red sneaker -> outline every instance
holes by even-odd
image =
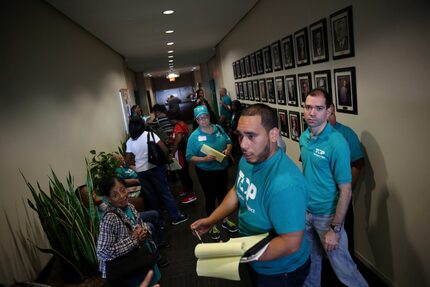
[[[197,200],[197,197],[195,195],[192,195],[184,197],[181,201],[183,204],[187,204],[193,202]]]

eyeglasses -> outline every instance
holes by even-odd
[[[119,190],[113,190],[111,196],[112,199],[115,200],[120,200],[124,198],[128,195],[128,189],[127,191],[126,187],[122,186]]]
[[[317,106],[305,105],[304,108],[307,112],[311,112],[314,108],[317,112],[321,112],[325,110],[327,108],[324,106]]]
[[[197,118],[197,121],[209,120],[210,117],[205,115],[206,116],[201,116]]]

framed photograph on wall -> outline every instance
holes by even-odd
[[[277,103],[280,104],[286,105],[286,99],[284,85],[284,77],[282,76],[275,78],[275,88],[277,99]]]
[[[236,68],[236,62],[233,62],[232,65],[233,69],[233,73],[235,81],[237,78],[238,80],[238,76]]]
[[[332,96],[331,81],[331,74],[330,70],[323,70],[319,71],[315,71],[314,74],[314,87],[316,88],[320,88],[328,92],[329,95]]]
[[[308,37],[307,28],[304,28],[294,33],[295,45],[296,62],[297,66],[302,66],[310,64],[309,55],[309,50]]]
[[[292,35],[290,35],[282,39],[281,43],[282,51],[282,55],[284,67],[284,69],[290,69],[295,67],[294,51],[293,44],[293,39]]]
[[[236,99],[239,100],[240,99],[239,94],[239,83],[237,82],[235,82],[235,87]]]
[[[290,110],[289,115],[290,129],[291,139],[298,142],[301,134],[300,116],[299,112],[291,111]]]
[[[271,47],[267,46],[262,50],[263,54],[264,66],[264,71],[265,73],[269,73],[273,71],[272,66],[272,65]]]
[[[262,50],[258,50],[260,51],[255,52],[256,64],[257,70],[257,74],[259,75],[264,73],[264,63],[262,54]]]
[[[239,100],[243,100],[244,98],[243,83],[244,82],[240,82],[238,83],[239,93]]]
[[[237,79],[240,79],[242,77],[240,67],[240,61],[238,60],[233,64],[235,64]]]
[[[267,78],[266,81],[266,86],[267,92],[266,92],[268,100],[269,103],[276,104],[276,98],[275,94],[274,79],[272,78]]]
[[[259,87],[260,97],[262,102],[268,102],[266,90],[266,84],[265,79],[261,79],[257,81],[259,82]]]
[[[260,94],[259,85],[258,80],[253,80],[255,81],[252,81],[253,88],[253,92],[255,101],[259,102],[261,101]]]
[[[301,113],[301,128],[302,134],[308,127],[307,122],[306,122],[304,117],[304,113]]]
[[[249,56],[247,56],[243,59],[245,59],[245,68],[246,76],[248,77],[252,76],[250,64]]]
[[[251,70],[251,72],[252,76],[257,75],[257,69],[256,62],[255,53],[251,53],[253,54],[249,55]]]
[[[308,94],[312,89],[312,84],[311,73],[304,73],[298,75],[298,84],[301,106],[304,107],[305,101]]]
[[[253,88],[252,81],[248,81],[247,84],[248,96],[250,101],[254,101],[254,97]]]
[[[278,112],[278,116],[280,131],[282,136],[289,138],[289,128],[288,124],[287,111],[285,110],[279,109]]]
[[[271,46],[272,57],[273,69],[274,71],[278,71],[283,69],[282,58],[281,48],[280,41],[275,41]]]
[[[243,58],[239,60],[240,62],[240,68],[241,78],[245,78],[246,76],[245,65],[244,58]]]
[[[354,56],[354,46],[353,27],[352,10],[352,6],[349,6],[330,15],[330,20],[332,41],[333,59],[337,59]]]
[[[287,97],[288,105],[293,106],[298,106],[298,101],[297,86],[296,75],[289,75],[285,76],[285,89]]]
[[[327,38],[327,29],[326,20],[325,18],[317,22],[316,22],[310,26],[311,52],[312,63],[319,63],[323,62],[328,61],[329,57]]]
[[[243,99],[245,100],[249,100],[248,88],[246,80],[244,83],[243,81],[243,96],[244,94]]]
[[[334,72],[335,94],[336,104],[336,109],[338,112],[354,114],[358,114],[357,106],[356,83],[356,78],[355,67],[346,67],[348,68],[335,69]]]

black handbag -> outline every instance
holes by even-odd
[[[164,165],[168,163],[168,160],[166,155],[155,141],[154,135],[152,132],[148,132],[147,137],[148,157],[148,162],[155,165]],[[152,136],[152,140],[151,142],[151,138]]]
[[[155,248],[149,240],[145,240],[141,245],[133,250],[126,254],[116,258],[110,261],[106,261],[106,279],[110,282],[118,282],[129,279],[142,274],[146,274],[149,270],[153,269],[153,268],[156,263],[156,255]],[[110,212],[116,214],[127,227],[131,232],[132,227],[128,224],[122,220],[121,216],[115,212]]]

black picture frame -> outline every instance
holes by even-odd
[[[311,43],[310,47],[312,63],[316,64],[317,63],[325,62],[329,60],[328,44],[327,39],[327,28],[326,19],[324,18],[312,24],[309,29],[310,31],[310,35]]]
[[[244,99],[243,84],[243,82],[239,82],[238,84],[239,90],[239,99],[242,100]]]
[[[261,100],[260,96],[260,92],[258,80],[253,80],[252,82],[253,88],[253,92],[255,101],[260,102]]]
[[[272,104],[276,104],[275,86],[274,85],[274,78],[266,78],[266,84],[267,96],[268,102]]]
[[[256,60],[255,53],[253,53],[249,55],[251,69],[251,73],[253,77],[254,76],[257,75],[257,71]]]
[[[333,75],[334,79],[335,90],[336,110],[341,113],[358,114],[357,102],[356,83],[356,72],[355,67],[345,67],[347,68],[334,69]]]
[[[290,132],[290,136],[291,140],[293,140],[297,142],[299,142],[300,137],[301,133],[300,116],[300,113],[295,111],[290,111],[288,116],[289,120]]]
[[[260,79],[258,80],[259,84],[259,88],[260,96],[262,102],[268,102],[266,87],[266,83],[265,79]]]
[[[294,33],[295,51],[296,59],[296,63],[298,67],[308,65],[310,64],[309,53],[309,47],[308,36],[307,27],[304,28]]]
[[[353,57],[355,54],[354,42],[353,27],[353,19],[352,6],[349,6],[330,15],[331,36],[333,60],[349,57]]]
[[[236,81],[234,85],[235,85],[236,100],[237,98],[239,100],[240,99],[239,94],[239,83],[237,82]]]
[[[277,41],[271,44],[271,46],[272,62],[274,71],[278,71],[283,69],[282,55],[280,41]]]
[[[314,87],[324,89],[331,97],[332,95],[332,88],[331,75],[331,71],[329,70],[321,70],[319,71],[315,71],[314,74]]]
[[[237,79],[241,79],[242,77],[241,71],[240,68],[240,60],[239,60],[235,61],[236,70],[237,78]]]
[[[262,52],[262,50],[259,50],[255,52],[256,61],[257,71],[257,75],[265,74],[264,73],[264,62]]]
[[[298,93],[300,100],[301,107],[304,107],[305,101],[308,94],[312,89],[312,82],[311,73],[301,73],[303,74],[298,74]]]
[[[305,131],[308,127],[307,123],[304,117],[304,113],[302,111],[301,116],[301,127],[302,133],[305,132]]]
[[[248,81],[247,84],[248,96],[250,101],[254,101],[255,99],[254,100],[254,95],[252,81]]]
[[[291,137],[290,136],[289,133],[288,114],[287,110],[279,109],[278,112],[278,119],[280,130],[281,135],[287,138]]]
[[[294,48],[292,35],[289,35],[281,40],[282,55],[283,61],[284,69],[290,69],[295,67]]]
[[[272,46],[266,46],[266,47],[262,49],[263,58],[264,66],[264,72],[266,73],[270,73],[273,71],[272,64],[271,47]]]
[[[249,96],[248,91],[247,82],[245,82],[247,81],[243,82],[243,100],[249,100]]]
[[[286,99],[284,81],[284,77],[282,76],[280,76],[275,78],[275,90],[278,104],[286,105]]]
[[[240,66],[241,78],[245,78],[246,76],[245,65],[244,60],[245,62],[244,58],[243,58],[239,60],[240,62]]]
[[[298,99],[297,79],[296,75],[286,75],[284,80],[285,84],[285,89],[287,101],[289,106],[293,106],[298,107],[299,100]]]
[[[250,62],[249,56],[244,57],[245,61],[244,59],[245,63],[245,68],[246,76],[248,77],[252,76]]]
[[[238,77],[236,67],[236,62],[233,62],[232,65],[234,78],[235,80],[239,78]]]

